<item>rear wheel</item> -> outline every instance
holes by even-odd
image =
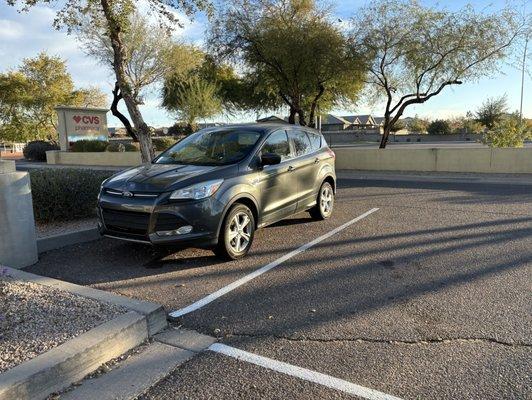
[[[225,259],[232,260],[244,257],[248,252],[251,246],[253,240],[255,229],[255,223],[253,214],[249,208],[242,204],[234,204],[227,214],[221,229],[217,247],[214,250],[215,254]]]
[[[317,203],[314,207],[309,210],[311,217],[317,220],[322,220],[326,219],[330,217],[332,213],[334,205],[334,190],[329,182],[323,182],[320,188],[317,199]]]

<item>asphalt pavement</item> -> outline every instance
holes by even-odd
[[[42,254],[39,262],[28,271],[164,304],[168,312],[180,310],[217,293],[223,293],[173,322],[219,338],[220,343],[290,366],[288,371],[300,368],[388,395],[408,399],[523,399],[532,397],[531,374],[532,186],[479,182],[425,181],[341,177],[333,218],[316,223],[303,213],[257,232],[251,253],[244,260],[222,263],[206,250],[189,249],[163,255],[145,246],[104,239]],[[152,388],[141,399],[310,399],[352,399],[345,391],[208,350],[184,364]],[[269,265],[273,266],[261,274],[249,275]]]

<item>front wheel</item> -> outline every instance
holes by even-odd
[[[314,207],[309,210],[309,212],[312,218],[318,220],[322,220],[326,219],[330,217],[332,213],[334,205],[334,190],[329,182],[323,182],[320,188],[317,199],[317,203]]]
[[[251,246],[253,240],[255,229],[255,223],[253,214],[249,208],[242,204],[235,204],[229,211],[225,219],[221,229],[217,247],[214,250],[215,254],[225,259],[232,260],[244,257],[248,252]]]

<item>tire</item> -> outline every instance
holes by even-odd
[[[250,249],[253,241],[255,230],[255,222],[253,214],[249,208],[242,204],[235,204],[229,210],[225,218],[221,228],[217,246],[213,251],[216,255],[226,260],[234,260],[244,257]],[[237,226],[240,222],[240,228]]]
[[[323,182],[319,190],[317,200],[317,204],[309,210],[311,217],[316,220],[324,220],[329,218],[332,214],[334,206],[334,190],[329,182]]]

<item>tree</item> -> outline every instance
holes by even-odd
[[[91,86],[81,89],[75,90],[73,93],[73,99],[70,104],[77,106],[82,107],[105,108],[108,104],[107,95],[101,91],[101,89],[95,86]]]
[[[449,122],[452,132],[456,134],[477,134],[482,133],[484,129],[483,125],[474,118],[472,113],[468,112],[465,117],[459,117],[451,119]]]
[[[277,92],[260,79],[261,78],[250,74],[238,75],[232,66],[214,58],[211,54],[203,54],[203,61],[200,67],[193,72],[208,82],[214,83],[217,87],[217,96],[221,99],[223,107],[223,112],[230,114],[240,110],[247,110],[251,111],[264,110],[269,110],[279,108],[282,104]]]
[[[475,113],[477,121],[489,129],[492,129],[496,123],[501,121],[504,116],[508,112],[507,99],[506,94],[496,98],[490,98],[486,99]]]
[[[450,134],[452,131],[448,121],[439,119],[432,122],[428,125],[427,130],[428,134]]]
[[[176,113],[182,120],[186,122],[189,131],[196,131],[196,119],[212,117],[221,111],[222,107],[221,101],[217,95],[218,88],[214,83],[206,81],[197,76],[184,80],[174,76],[166,81],[163,91],[163,106],[170,111]]]
[[[422,104],[441,93],[448,86],[459,85],[466,80],[474,80],[497,71],[519,31],[512,11],[504,10],[496,13],[478,12],[468,6],[456,12],[436,9],[432,7],[423,6],[416,1],[390,0],[391,1],[374,2],[362,10],[353,21],[354,27],[351,32],[351,45],[357,53],[362,50],[371,60],[368,83],[386,102],[384,117],[384,132],[379,148],[385,147],[392,127],[408,107],[415,104]]]
[[[362,78],[364,71],[363,59],[360,54],[348,51],[347,43],[340,29],[332,24],[329,10],[316,4],[313,0],[232,0],[225,3],[215,16],[210,34],[210,48],[216,55],[232,61],[241,67],[244,72],[244,82],[261,82],[252,93],[258,90],[270,99],[273,92],[280,101],[290,107],[289,122],[293,124],[297,119],[301,125],[313,124],[318,107],[324,112],[336,105],[351,105],[357,98],[362,85]]]
[[[105,97],[99,89],[91,88],[75,90],[71,75],[67,72],[65,61],[58,57],[50,56],[43,52],[36,57],[24,59],[18,70],[0,74],[0,138],[9,141],[23,141],[39,139],[56,139],[57,116],[54,108],[59,105],[84,106],[105,106]]]
[[[393,126],[391,127],[391,131],[395,133],[402,130],[406,128],[406,125],[404,121],[402,120],[397,120]]]
[[[491,147],[523,147],[524,141],[532,138],[532,124],[528,123],[522,119],[518,113],[514,113],[503,118],[495,123],[491,129],[487,131],[483,138],[483,142]]]
[[[54,21],[54,27],[59,28],[66,27],[69,33],[79,30],[84,24],[88,23],[103,30],[110,41],[113,52],[113,60],[112,64],[116,79],[116,84],[113,92],[114,98],[113,107],[123,98],[132,122],[129,128],[139,141],[143,162],[147,162],[153,158],[154,154],[151,138],[151,130],[143,118],[138,103],[138,98],[132,87],[127,75],[128,44],[125,39],[125,35],[131,27],[131,18],[140,6],[139,2],[131,0],[68,0],[64,1],[52,0],[7,0],[8,4],[14,5],[22,2],[22,10],[26,10],[39,3],[57,3],[60,8]],[[179,10],[190,16],[199,10],[205,10],[209,8],[208,0],[149,0],[141,4],[146,5],[150,13],[158,17],[162,25],[169,29],[180,23],[174,11]]]
[[[410,133],[426,133],[429,123],[430,122],[425,119],[420,118],[416,116],[415,117],[409,120],[407,124],[407,128]]]
[[[177,68],[172,68],[165,76],[162,92],[162,105],[169,111],[176,114],[180,119],[186,123],[186,130],[190,132],[197,130],[196,120],[208,118],[220,113],[224,110],[230,112],[234,109],[237,99],[241,94],[235,91],[240,82],[233,69],[229,66],[215,61],[215,59],[194,46],[179,46],[182,51],[187,53],[190,61],[186,66],[182,65]]]
[[[129,18],[128,29],[124,31],[122,40],[126,44],[125,67],[125,77],[131,89],[132,95],[136,103],[141,106],[144,102],[144,96],[155,84],[163,81],[164,77],[170,74],[197,67],[201,60],[195,47],[174,42],[169,31],[165,27],[155,23],[150,23],[145,16],[135,12]],[[109,68],[113,71],[114,55],[113,47],[105,26],[92,24],[89,17],[82,25],[77,34],[83,45],[84,52]],[[111,111],[124,125],[128,134],[138,141],[134,128],[129,121],[118,109],[118,105],[122,99],[119,89],[116,85],[113,94],[113,99]]]

